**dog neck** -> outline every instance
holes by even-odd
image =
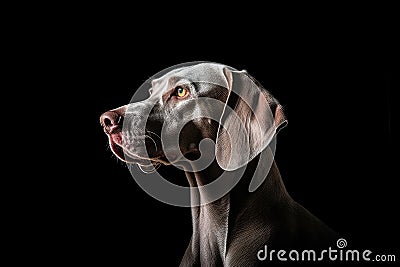
[[[192,255],[200,259],[213,259],[218,262],[219,260],[223,263],[230,245],[230,236],[235,232],[245,231],[248,226],[249,217],[254,219],[258,216],[265,218],[273,216],[272,211],[265,207],[274,205],[266,205],[269,203],[279,202],[280,204],[292,201],[285,188],[275,162],[272,165],[266,179],[256,191],[250,193],[248,190],[250,181],[257,166],[259,158],[255,157],[247,166],[243,167],[245,169],[241,179],[231,191],[217,200],[210,203],[192,208],[192,214],[193,234],[191,242]],[[204,170],[197,172],[185,172],[191,187],[201,186],[209,183],[217,179],[224,172],[215,161]],[[199,195],[200,199],[208,193],[200,190]]]

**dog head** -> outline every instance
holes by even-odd
[[[101,116],[100,121],[109,139],[110,146],[114,154],[120,159],[129,163],[137,163],[144,170],[150,169],[161,164],[173,164],[186,161],[195,161],[206,154],[210,157],[215,158],[220,166],[226,170],[234,170],[244,165],[265,149],[278,130],[286,125],[286,121],[282,108],[273,96],[245,71],[238,71],[225,65],[213,63],[195,63],[174,68],[151,79],[142,86],[149,92],[149,96],[144,100],[136,102],[108,111]],[[203,140],[211,140],[214,145],[212,149],[201,149]]]

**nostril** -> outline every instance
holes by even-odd
[[[100,119],[100,123],[104,128],[105,132],[110,134],[111,133],[114,131],[117,131],[117,128],[119,128],[121,121],[122,123],[121,116],[119,114],[113,111],[108,111],[101,115]]]
[[[108,118],[104,118],[103,122],[104,126],[111,126],[112,124],[111,120]]]

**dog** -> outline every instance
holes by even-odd
[[[194,188],[203,186],[213,182],[223,173],[229,173],[238,169],[242,170],[241,179],[228,193],[208,203],[192,206],[193,234],[180,266],[256,266],[264,263],[257,258],[257,253],[267,245],[271,249],[294,248],[314,248],[332,245],[337,239],[337,234],[303,207],[292,199],[286,190],[275,161],[272,160],[265,179],[251,193],[249,190],[255,170],[261,160],[260,156],[268,147],[279,131],[286,126],[287,122],[283,109],[279,102],[248,73],[217,63],[202,62],[175,68],[159,77],[152,79],[150,85],[150,95],[147,99],[111,110],[101,115],[100,122],[109,139],[110,146],[114,154],[123,161],[132,164],[138,164],[143,171],[152,171],[160,165],[180,164],[184,170],[190,186]],[[201,158],[200,142],[204,139],[210,139],[216,144],[212,153],[215,157],[206,168],[201,169],[196,166],[197,159]],[[235,141],[235,135],[242,127],[247,135],[248,148],[244,151],[240,141]],[[161,139],[163,128],[165,136],[179,136],[179,143],[163,144]],[[220,108],[206,103],[200,104],[202,98],[209,98],[225,104]],[[214,114],[193,118],[193,114],[207,113],[211,109]],[[200,198],[207,198],[207,192],[200,190]],[[184,128],[179,126],[181,121],[185,122]],[[221,119],[210,119],[211,115]],[[240,120],[244,124],[239,127]]]

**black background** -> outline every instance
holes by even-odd
[[[135,90],[150,76],[167,67],[184,62],[202,60],[222,63],[238,69],[245,69],[276,97],[284,107],[289,125],[279,133],[276,156],[276,160],[286,186],[291,196],[345,238],[351,248],[365,248],[386,253],[398,251],[398,196],[392,158],[390,152],[393,143],[391,110],[394,102],[392,91],[395,85],[393,62],[394,51],[391,46],[392,32],[384,25],[372,30],[369,24],[361,28],[357,23],[343,26],[313,23],[305,25],[296,23],[282,29],[258,24],[260,28],[239,30],[232,34],[219,30],[215,36],[203,28],[188,33],[163,29],[146,30],[137,25],[126,31],[100,23],[93,27],[88,23],[64,37],[60,35],[54,42],[54,57],[49,60],[54,80],[53,84],[58,114],[63,116],[62,123],[56,123],[57,133],[62,133],[64,150],[70,152],[61,160],[57,159],[52,178],[47,184],[47,195],[43,202],[45,216],[50,218],[38,223],[46,238],[50,252],[41,252],[39,256],[54,254],[60,262],[98,263],[126,261],[133,264],[145,260],[154,265],[178,265],[191,237],[190,209],[166,205],[150,197],[138,187],[125,165],[117,160],[108,148],[107,139],[99,124],[99,116],[105,111],[128,103]],[[170,175],[185,179],[171,169],[163,169]]]

